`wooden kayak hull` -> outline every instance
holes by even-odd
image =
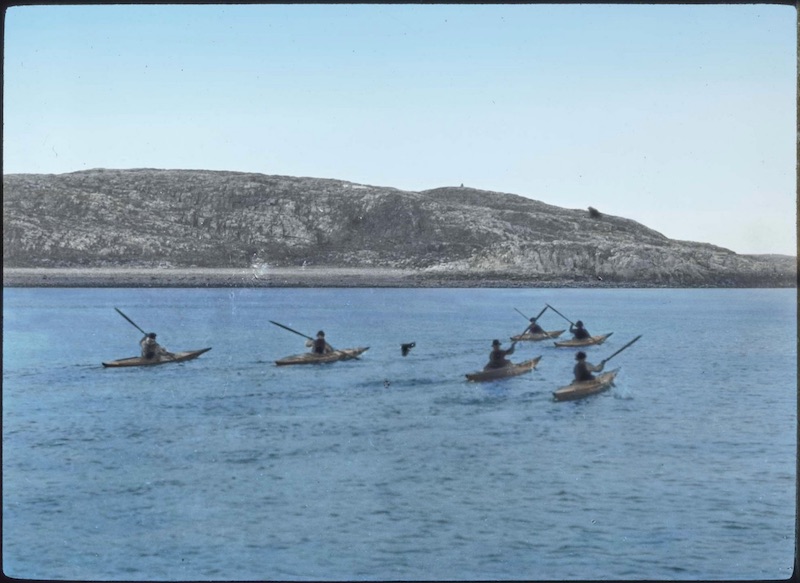
[[[327,354],[316,354],[310,352],[286,357],[275,361],[275,364],[279,366],[310,364],[322,364],[345,360],[356,359],[361,354],[370,348],[368,347],[353,348],[336,350]]]
[[[539,341],[553,338],[557,338],[561,336],[566,330],[555,330],[553,331],[548,331],[540,333],[529,333],[513,336],[511,338],[512,341]]]
[[[553,394],[555,400],[559,401],[574,400],[582,398],[602,392],[610,388],[620,369],[615,369],[598,375],[595,379],[588,381],[574,382],[571,384],[556,390]]]
[[[540,356],[533,359],[501,368],[483,370],[473,373],[469,373],[465,375],[468,380],[474,382],[479,382],[496,380],[520,375],[532,371],[537,365],[541,358]]]
[[[557,342],[554,343],[556,347],[582,347],[601,344],[613,334],[613,332],[607,334],[595,336],[585,339],[578,340],[574,339]]]
[[[146,359],[142,357],[131,357],[102,363],[103,367],[113,368],[143,366],[150,366],[173,363],[183,362],[194,359],[212,349],[210,347],[198,350],[172,353],[170,356],[162,355],[152,359]]]

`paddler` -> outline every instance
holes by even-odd
[[[156,342],[156,334],[152,332],[145,335],[140,342],[142,359],[143,358],[150,360],[161,355],[170,355],[172,354]]]
[[[325,332],[321,330],[317,332],[316,339],[307,341],[305,346],[310,346],[312,349],[312,353],[317,354],[325,354],[333,352],[333,348],[327,343],[325,339]]]
[[[569,332],[573,334],[574,339],[578,340],[587,339],[591,337],[590,333],[585,329],[582,321],[578,320],[574,325],[571,323]]]
[[[600,372],[604,369],[605,359],[598,365],[594,365],[586,361],[587,356],[583,351],[579,351],[576,355],[575,358],[577,362],[574,367],[575,382],[587,381],[595,379],[593,372]]]
[[[489,356],[489,361],[483,370],[501,368],[512,365],[513,363],[505,358],[508,355],[513,354],[516,342],[513,342],[510,348],[506,350],[502,349],[500,341],[496,339],[492,341],[492,350]]]
[[[523,334],[538,334],[545,333],[545,331],[537,322],[537,318],[533,317],[529,319],[530,321],[530,325]]]

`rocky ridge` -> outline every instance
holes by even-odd
[[[780,287],[796,285],[796,257],[743,255],[709,244],[673,240],[630,219],[579,209],[566,209],[516,195],[453,186],[414,192],[337,180],[215,171],[136,169],[126,170],[97,169],[57,175],[12,174],[4,176],[4,267],[193,267],[210,268],[314,266],[411,269],[441,281],[468,277],[573,283],[602,281],[615,285],[724,286]]]

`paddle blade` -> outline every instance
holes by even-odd
[[[556,309],[547,303],[546,306],[552,310],[557,314],[563,318],[568,322],[573,325],[574,325],[574,323]]]
[[[307,335],[297,331],[289,327],[274,321],[270,320],[269,321],[270,323],[277,326],[310,340],[314,340],[313,338]]]
[[[134,322],[118,308],[117,307],[113,308],[126,320],[141,332],[145,335],[148,334]]]
[[[603,360],[606,362],[633,344],[637,341],[643,336],[639,335],[619,349],[610,356]]]

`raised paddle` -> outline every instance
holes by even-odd
[[[516,308],[513,309],[517,311],[517,312],[527,320],[530,322],[530,320],[526,315]],[[530,323],[526,328],[520,335],[524,335],[527,331],[530,325]]]
[[[312,341],[316,340],[312,337],[295,330],[289,327],[274,321],[269,320],[269,322],[279,327],[283,328],[300,336],[308,339]],[[336,351],[336,349],[329,344],[328,345],[332,349],[330,350]],[[359,357],[355,356],[354,359],[359,359]],[[327,344],[327,340],[326,343]]]
[[[563,318],[572,325],[574,326],[575,324],[565,316],[562,314],[557,310],[548,304],[546,304],[546,307],[548,307]]]
[[[126,320],[141,332],[143,333],[141,334],[147,335],[148,334],[119,309],[115,307],[114,309]]]
[[[543,313],[547,310],[548,306],[546,305],[539,313],[534,319],[537,320],[541,317]],[[526,315],[516,308],[514,308],[515,310],[527,320],[530,321],[530,319]]]
[[[119,309],[115,307],[114,309],[124,318],[136,328],[146,336],[148,334]],[[167,351],[162,348],[161,354],[173,360],[175,359],[174,354]]]
[[[277,326],[285,329],[298,335],[313,341],[314,339],[312,337],[297,331],[289,327],[274,321],[270,320],[269,322]]]
[[[642,335],[639,335],[619,349],[610,356],[602,360],[601,363],[604,364],[609,360],[627,348],[640,339]]]
[[[534,319],[534,322],[538,322],[538,320],[543,314],[547,309],[548,307],[546,304],[545,306]],[[542,332],[548,337],[550,337],[549,333],[545,331]]]
[[[548,306],[546,305],[533,320],[537,321],[547,309]],[[521,311],[516,308],[513,308],[529,321],[529,323],[531,319],[524,315]],[[526,334],[530,326],[530,322],[528,327],[520,334],[520,336]],[[551,337],[549,333],[545,331],[541,332],[546,335],[544,337]]]

